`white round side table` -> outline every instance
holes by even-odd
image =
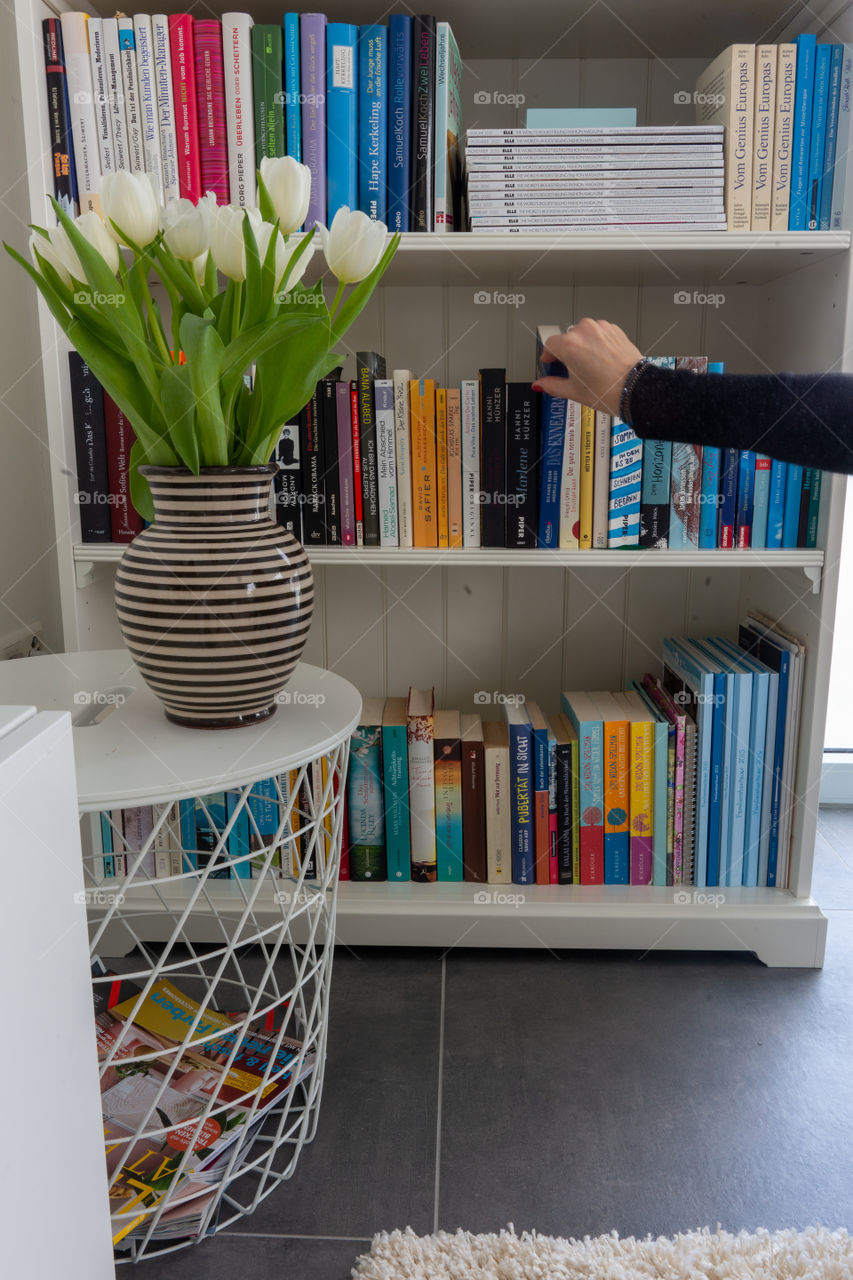
[[[346,770],[350,737],[362,712],[359,692],[337,675],[306,664],[298,665],[272,718],[256,726],[203,731],[171,724],[124,649],[34,657],[0,664],[0,704],[28,703],[42,710],[69,710],[72,719],[104,1112],[106,1149],[116,1260],[128,1262],[186,1246],[228,1226],[292,1175],[303,1144],[314,1137],[323,1082]],[[169,1035],[150,1028],[165,1009]]]

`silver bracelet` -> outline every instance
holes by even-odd
[[[643,357],[629,371],[620,396],[619,409],[619,417],[624,422],[631,426],[630,407],[631,394],[643,369],[649,362],[648,358]]]

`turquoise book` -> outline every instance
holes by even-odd
[[[721,487],[721,449],[717,447],[703,446],[702,453],[702,465],[700,493],[699,540],[699,549],[716,549],[719,544],[718,516]],[[725,361],[708,361],[707,374],[725,373]]]
[[[772,460],[766,455],[755,453],[755,459],[751,545],[756,548],[766,548]]]
[[[768,511],[766,537],[766,548],[780,548],[783,544],[783,534],[785,499],[787,484],[787,463],[773,459],[771,464],[768,500]]]
[[[354,881],[386,880],[386,870],[381,740],[381,727],[383,711],[383,698],[365,698],[363,702],[361,722],[351,737],[349,766],[347,778],[347,805],[349,838],[350,878]]]
[[[286,153],[301,163],[302,159],[302,143],[300,93],[300,52],[299,13],[289,12],[284,15],[284,55],[285,125]]]
[[[825,177],[824,168],[827,116],[829,97],[832,48],[830,44],[821,43],[815,46],[815,72],[809,156],[809,172],[807,192],[806,227],[810,230],[817,230],[819,225],[821,194]]]
[[[226,805],[226,820],[230,822],[233,816],[234,820],[228,839],[228,851],[232,864],[232,876],[241,879],[252,879],[252,868],[250,836],[250,827],[247,807],[244,803],[240,808],[241,792],[234,790],[230,790],[225,793]]]
[[[249,831],[248,835],[250,848],[256,856],[251,861],[253,868],[261,872],[268,867],[278,870],[281,866],[281,848],[276,848],[269,856],[269,848],[279,828],[280,818],[278,792],[275,777],[257,781],[253,786],[247,802]]]
[[[387,72],[387,27],[380,24],[361,25],[358,30],[358,109],[359,129],[358,152],[358,208],[374,221],[386,222],[388,77]]]
[[[703,640],[688,640],[687,644],[698,657],[700,664],[712,673],[714,684],[714,706],[715,728],[719,727],[722,734],[719,797],[719,855],[716,884],[723,886],[729,883],[730,868],[735,860],[740,868],[742,856],[742,835],[739,853],[733,838],[733,827],[737,796],[735,786],[738,744],[737,736],[738,716],[734,674],[716,657]]]
[[[387,879],[396,882],[409,881],[411,877],[411,855],[406,697],[386,699],[382,722],[382,753],[385,817],[385,836]]]
[[[811,135],[812,104],[814,85],[816,38],[814,34],[805,33],[794,37],[797,48],[793,131],[791,155],[791,185],[788,230],[805,230],[807,225],[809,162],[809,151]]]
[[[638,694],[655,718],[654,733],[654,779],[652,840],[653,852],[653,864],[652,885],[662,887],[667,886],[667,796],[669,784],[668,763],[670,733],[674,731],[661,707],[656,704],[643,684],[637,681],[629,681],[627,689]]]
[[[799,515],[802,492],[803,466],[788,462],[787,468],[782,537],[782,547],[788,549],[798,548]]]
[[[718,659],[727,676],[727,691],[731,689],[732,704],[730,716],[732,724],[731,766],[732,770],[729,828],[729,856],[725,883],[729,886],[742,886],[746,872],[747,842],[752,825],[750,810],[754,798],[749,785],[755,781],[754,770],[751,777],[751,767],[754,763],[753,744],[759,733],[752,725],[753,673],[740,660],[715,644],[712,638],[706,638],[702,643],[707,652]]]
[[[436,830],[437,880],[447,882],[461,882],[463,878],[462,777],[460,712],[452,710],[441,710],[434,713],[434,775]]]
[[[329,226],[340,207],[357,208],[358,196],[358,77],[357,54],[358,27],[349,23],[329,22],[326,29],[326,105],[327,127],[326,159],[327,167],[327,217]]]
[[[830,230],[835,174],[835,162],[841,92],[841,82],[844,48],[843,44],[832,44],[831,51],[825,141],[818,215],[818,230]]]

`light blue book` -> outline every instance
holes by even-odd
[[[704,446],[702,450],[702,470],[700,496],[699,549],[717,549],[719,542],[718,516],[721,480],[721,449],[717,447]],[[707,374],[725,372],[725,361],[708,361]]]
[[[564,398],[551,396],[540,392],[540,481],[538,527],[538,546],[559,547],[560,492],[568,403]],[[550,335],[546,332],[547,326],[538,326],[537,331],[536,354],[536,376],[568,377],[565,365],[558,361],[544,359],[544,345]]]
[[[664,548],[672,546],[672,514],[670,502],[673,451],[680,447],[670,441],[655,440],[644,440],[642,455],[642,478],[640,508],[640,545],[646,547]],[[675,369],[675,357],[654,357],[649,361],[657,366],[671,369]]]
[[[284,17],[284,63],[286,153],[301,163],[302,159],[302,144],[300,93],[300,59],[299,14],[294,12],[287,12]]]
[[[249,831],[248,835],[250,848],[256,856],[252,860],[252,865],[261,873],[267,868],[281,868],[281,848],[276,848],[270,858],[267,851],[280,827],[280,812],[278,791],[275,777],[256,781],[252,788],[247,803]],[[286,838],[286,833],[282,838],[282,844]]]
[[[667,883],[667,806],[669,738],[676,733],[663,710],[654,701],[640,682],[632,681],[627,685],[630,691],[638,693],[649,710],[655,717],[653,738],[654,780],[653,803],[653,864],[652,885],[665,887]]]
[[[102,812],[100,816],[101,847],[103,855],[103,872],[104,878],[115,878],[115,865],[113,839],[113,832],[106,814]]]
[[[712,674],[704,669],[682,639],[666,638],[663,643],[664,678],[662,684],[674,696],[680,693],[688,694],[683,706],[697,724],[697,781],[696,834],[694,864],[694,884],[700,887],[718,882],[708,878],[709,858],[709,832],[711,813],[712,785],[714,781],[714,683]],[[715,839],[711,868],[716,876],[719,838],[718,831],[714,827]],[[719,767],[716,773],[717,793],[719,789]],[[717,809],[720,802],[717,794]]]
[[[853,44],[844,44],[843,50],[840,79],[840,94],[834,164],[830,223],[831,229],[843,229],[845,225],[845,193],[848,163],[848,151],[851,144],[851,111],[853,111]]]
[[[357,52],[358,28],[352,24],[335,22],[326,26],[326,106],[327,128],[326,158],[327,168],[327,214],[329,227],[338,209],[344,207],[353,210],[358,206],[358,79]]]
[[[252,879],[252,873],[250,836],[250,827],[246,805],[243,805],[239,810],[228,837],[228,857],[233,860],[231,871],[233,876],[240,879]],[[230,790],[225,793],[226,805],[226,820],[230,821],[236,810],[240,800],[240,791]]]
[[[380,24],[369,24],[358,27],[359,138],[358,143],[358,208],[374,221],[386,222],[388,76],[387,71],[387,27]]]
[[[756,548],[764,548],[767,544],[767,531],[772,460],[766,455],[754,453],[755,462],[751,545]]]
[[[386,700],[382,726],[382,755],[385,811],[385,837],[388,880],[396,882],[410,881],[411,877],[411,858],[408,760],[406,712],[406,703],[404,698]]]
[[[797,44],[797,55],[791,163],[791,187],[788,230],[805,230],[807,226],[809,163],[809,151],[811,135],[812,102],[814,85],[816,38],[814,34],[805,33],[795,37],[793,43]]]
[[[643,444],[630,426],[614,416],[611,428],[610,483],[608,506],[608,548],[638,547],[640,534],[640,513],[642,486],[642,468]]]
[[[807,198],[807,230],[818,230],[822,188],[824,180],[824,160],[832,46],[825,43],[816,45],[815,62],[815,72],[810,143],[809,148],[809,172]]]
[[[789,462],[787,468],[782,543],[783,548],[796,548],[798,544],[799,514],[802,492],[803,467]]]
[[[766,541],[767,548],[781,548],[783,544],[783,534],[785,498],[787,483],[787,464],[774,459],[771,464]]]
[[[757,873],[764,740],[766,724],[766,683],[762,695],[752,670],[744,661],[744,655],[735,648],[735,653],[715,639],[709,638],[704,642],[708,651],[716,653],[734,677],[735,725],[733,797],[731,831],[731,855],[726,884],[733,886],[746,885],[751,863],[753,873]]]
[[[600,128],[627,127],[635,128],[637,124],[637,108],[601,107],[603,108],[528,108],[526,112],[525,127],[529,129]]]
[[[777,644],[767,635],[752,627],[741,625],[738,631],[739,646],[747,649],[771,670],[777,674],[779,679],[776,712],[776,729],[773,752],[773,780],[769,826],[770,832],[766,874],[766,881],[761,876],[761,865],[759,869],[759,886],[775,887],[778,861],[782,799],[782,784],[788,711],[788,701],[791,694],[791,653]]]
[[[772,796],[772,764],[776,730],[775,722],[778,693],[778,676],[764,664],[731,641],[717,638],[718,647],[731,653],[733,660],[741,662],[753,675],[753,700],[751,721],[750,768],[747,830],[745,842],[743,886],[754,887],[766,883],[770,830],[770,808]]]
[[[179,801],[181,842],[183,857],[184,871],[197,870],[197,844],[195,806],[195,799],[189,798]]]
[[[412,62],[412,15],[392,13],[389,17],[388,40],[388,138],[387,223],[389,231],[408,232],[410,219]]]
[[[734,677],[706,647],[703,640],[687,641],[702,665],[712,673],[714,684],[714,710],[715,728],[722,733],[721,746],[719,800],[719,856],[716,883],[721,886],[729,884],[730,867],[736,855],[738,867],[742,858],[742,836],[739,853],[733,841],[733,816],[736,799],[735,785],[737,757],[737,708]],[[714,825],[709,824],[709,832]]]
[[[841,87],[841,78],[844,46],[840,44],[832,44],[831,51],[825,140],[818,222],[818,230],[830,230],[835,170],[835,161]]]

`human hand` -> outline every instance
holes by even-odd
[[[533,382],[533,388],[554,396],[573,400],[618,416],[621,393],[630,370],[642,358],[642,354],[631,342],[622,329],[612,323],[583,318],[564,334],[548,339],[544,354],[563,363],[569,374],[568,378],[542,377]]]

